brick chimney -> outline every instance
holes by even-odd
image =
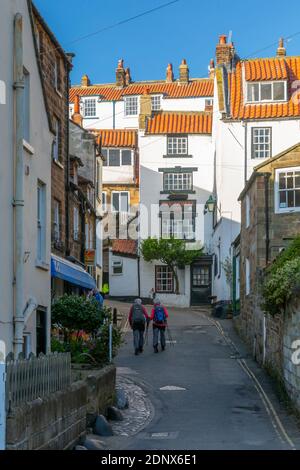
[[[127,87],[131,82],[132,81],[130,72],[130,68],[128,66],[125,71],[125,83]]]
[[[80,112],[80,99],[79,95],[77,95],[75,96],[74,105],[74,111],[72,117],[73,122],[74,122],[79,125],[82,126],[82,122],[83,120],[82,116]]]
[[[87,87],[91,85],[90,80],[88,76],[88,75],[85,74],[82,78],[81,81],[81,86],[83,87]]]
[[[150,90],[149,86],[148,86],[144,88],[144,92],[143,93],[140,97],[140,106],[139,125],[139,129],[142,130],[146,130],[147,118],[151,117],[152,113],[151,100]]]
[[[179,82],[182,84],[188,84],[189,80],[189,69],[187,63],[185,59],[183,59],[179,67]]]
[[[126,83],[126,79],[125,77],[126,73],[125,72],[123,59],[120,59],[116,70],[116,86],[119,87],[125,87]]]
[[[219,38],[219,42],[216,48],[216,59],[217,65],[222,64],[230,64],[234,56],[234,48],[233,43],[227,43],[227,36],[225,35],[220,35]]]
[[[284,46],[284,40],[285,39],[281,38],[279,40],[279,45],[277,51],[277,55],[278,57],[282,57],[286,56],[286,48]]]
[[[174,80],[173,67],[171,63],[169,63],[167,67],[166,78],[166,82],[169,83],[173,82]]]
[[[212,59],[210,60],[209,69],[209,77],[210,79],[214,79],[215,75],[215,64],[214,59]]]

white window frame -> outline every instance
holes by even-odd
[[[151,98],[151,107],[152,111],[160,111],[162,108],[161,104],[162,96],[163,95],[152,95]]]
[[[128,96],[124,97],[124,113],[126,117],[138,116],[138,111],[139,103],[138,96],[134,95],[136,96]]]
[[[44,263],[46,254],[46,185],[40,181],[38,181],[37,188],[37,260]]]
[[[102,207],[102,209],[105,213],[107,210],[107,191],[102,191],[101,201]],[[103,198],[104,196],[104,200],[103,202]]]
[[[130,192],[128,191],[112,191],[111,194],[111,211],[115,213],[120,212],[125,213],[129,213],[130,211]],[[119,209],[120,209],[121,204],[120,203],[120,195],[124,193],[126,193],[128,198],[127,200],[128,202],[128,210],[126,211],[122,211],[120,210],[118,211],[114,209],[113,204],[113,196],[114,194],[118,194],[119,196]]]
[[[52,156],[54,161],[57,162],[61,161],[60,160],[59,149],[61,136],[60,135],[61,124],[59,119],[55,117],[54,120],[54,124],[55,136],[53,142],[53,152]]]
[[[155,268],[155,288],[156,292],[161,293],[173,293],[174,291],[174,276],[171,270],[168,266],[160,265],[156,265]],[[157,289],[159,281],[161,286],[166,283],[167,289]]]
[[[245,224],[246,228],[249,228],[250,224],[250,197],[247,193],[245,200]]]
[[[120,276],[123,275],[123,261],[121,260],[113,260],[112,263],[112,275],[116,276]],[[121,272],[115,272],[115,269],[121,269]]]
[[[167,154],[168,156],[173,155],[188,155],[188,136],[186,135],[180,135],[178,136],[174,135],[168,135],[167,138]]]
[[[97,102],[96,98],[86,98],[84,101],[84,117],[87,118],[97,117]]]
[[[270,158],[272,155],[272,127],[251,127],[251,159],[255,160],[256,159],[261,159]],[[256,135],[256,130],[260,134],[264,131],[263,135]],[[260,140],[262,137],[264,141],[260,142]],[[266,150],[266,146],[269,146],[268,150]],[[265,153],[262,157],[260,153]],[[254,139],[258,139],[257,143]],[[257,150],[254,146],[258,146]],[[268,136],[266,132],[266,131],[268,131]]]
[[[235,259],[235,269],[236,273],[235,278],[235,291],[236,289],[235,296],[235,301],[240,300],[240,255],[237,255]]]
[[[133,150],[130,148],[126,148],[104,147],[106,148],[102,149],[106,151],[106,161],[104,165],[103,166],[104,168],[109,167],[116,168],[125,166],[126,167],[133,166]],[[120,164],[118,165],[110,165],[110,152],[114,150],[118,150],[119,152],[119,160]],[[125,165],[121,162],[123,162],[123,151],[129,151],[131,154],[131,161],[130,165]]]
[[[164,172],[163,179],[163,187],[164,191],[192,191],[193,189],[193,173],[191,172]],[[186,184],[184,184],[184,179],[185,181]]]
[[[255,103],[253,104],[261,103],[265,103],[272,102],[276,103],[285,102],[287,101],[287,81],[285,80],[280,80],[276,81],[256,81],[252,82],[248,81],[246,83],[245,98],[245,102],[248,103]],[[274,98],[274,84],[276,84],[277,83],[284,83],[284,99],[276,100]],[[254,85],[258,84],[258,100],[248,100],[248,86]],[[271,84],[271,99],[267,99],[263,100],[261,98],[261,86],[264,85],[268,85],[266,84]]]
[[[251,289],[251,273],[250,262],[249,258],[246,258],[245,261],[245,292],[247,297],[250,293]]]
[[[59,242],[60,240],[60,202],[56,200],[54,200],[54,217],[53,222],[54,238],[56,242]]]
[[[280,208],[279,204],[280,202],[279,194],[281,190],[279,188],[279,177],[280,173],[295,172],[300,172],[300,167],[289,167],[285,168],[280,168],[275,170],[274,196],[275,198],[274,204],[275,206],[275,213],[279,214],[282,213],[287,213],[300,212],[300,206]],[[300,187],[298,188],[293,187],[293,188],[282,190],[283,191],[291,191],[300,190]]]
[[[73,219],[73,237],[75,241],[78,241],[79,239],[79,210],[77,206],[74,206]]]

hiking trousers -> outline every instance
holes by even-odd
[[[135,350],[142,349],[144,345],[144,330],[138,329],[133,329],[133,338],[134,348]]]
[[[160,328],[154,326],[153,329],[153,346],[154,348],[158,346],[159,340],[160,338],[161,347],[164,348],[165,348],[166,344],[165,335],[165,327]]]

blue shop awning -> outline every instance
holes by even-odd
[[[70,283],[81,287],[85,289],[92,289],[96,287],[96,283],[92,276],[80,266],[73,263],[67,260],[52,254],[51,257],[51,277],[57,278],[61,279]]]

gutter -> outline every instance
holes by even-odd
[[[23,62],[23,19],[20,13],[16,13],[14,21],[14,64],[15,70],[14,74],[15,78],[14,84],[15,96],[15,191],[13,203],[15,219],[15,232],[14,236],[15,246],[15,257],[14,261],[15,265],[15,286],[14,337],[14,352],[16,359],[23,349],[23,340],[24,318],[23,306],[24,288],[24,264],[23,260],[24,254],[24,172],[23,149],[23,129],[24,125],[23,118],[23,103],[24,85]]]

